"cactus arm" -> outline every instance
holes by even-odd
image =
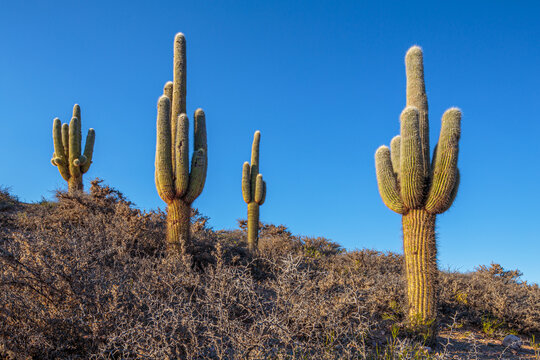
[[[258,203],[259,205],[260,206],[264,204],[266,197],[266,182],[263,180],[262,184],[263,190],[262,196]]]
[[[73,117],[70,123],[69,128],[69,169],[71,176],[76,178],[80,177],[81,173],[79,165],[81,154],[81,126],[80,119],[76,117]]]
[[[161,190],[162,188],[159,182],[159,180],[157,168],[157,160],[155,163],[155,169],[156,169],[154,173],[155,177],[155,181],[156,187],[158,194],[162,200],[167,201],[167,197],[165,195]]]
[[[158,101],[157,129],[156,152],[156,159],[155,163],[156,167],[156,185],[158,188],[158,192],[164,201],[168,203],[174,199],[175,195],[173,177],[171,156],[172,156],[171,148],[170,103],[170,99],[162,95]]]
[[[203,150],[206,158],[204,170],[203,175],[203,181],[202,186],[204,186],[206,179],[208,164],[207,136],[205,114],[203,110],[199,108],[195,111],[194,116],[194,151],[201,149]]]
[[[419,134],[421,142],[422,153],[421,164],[424,178],[428,178],[429,174],[430,162],[429,129],[428,112],[428,105],[424,77],[423,56],[422,49],[417,46],[413,46],[408,51],[405,58],[407,85],[406,92],[407,102],[407,106],[413,106],[417,108],[419,112]]]
[[[260,139],[261,135],[259,130],[254,133],[253,145],[252,143],[251,164],[251,169],[250,173],[251,177],[251,189],[254,190],[256,189],[256,182],[257,176],[259,172],[259,157]],[[254,192],[256,191],[252,191],[252,199],[253,201]]]
[[[64,152],[64,148],[62,140],[62,126],[61,121],[56,117],[53,122],[53,135],[54,153],[52,161],[51,161],[53,165],[57,166],[59,171],[61,175],[64,180],[68,181],[70,176],[69,171],[67,164],[67,159]]]
[[[440,213],[447,211],[451,206],[454,202],[456,198],[460,183],[460,174],[459,169],[456,168],[455,182],[454,187],[452,191],[445,207],[441,208]]]
[[[207,136],[206,129],[205,114],[203,110],[199,108],[195,111],[194,116],[194,150],[202,149],[207,151]]]
[[[75,104],[73,108],[73,113],[72,117],[74,117],[78,118],[81,123],[82,121],[81,114],[81,110],[79,105],[77,104]]]
[[[379,191],[382,199],[386,206],[391,209],[391,210],[400,214],[405,214],[407,210],[401,198],[396,177],[393,172],[390,155],[390,151],[388,147],[383,145],[377,149],[375,156],[376,172]]]
[[[408,208],[418,208],[422,206],[424,190],[424,180],[422,164],[422,155],[421,140],[419,134],[419,123],[418,118],[419,114],[417,109],[413,107],[406,107],[401,114],[401,139],[400,162],[401,179],[400,183],[401,191],[400,191],[403,202]]]
[[[61,158],[65,158],[64,149],[62,141],[62,135],[61,130],[62,126],[61,121],[57,118],[56,117],[53,121],[53,141],[55,157]]]
[[[242,192],[243,198],[246,203],[249,203],[251,200],[251,187],[250,170],[250,166],[248,162],[243,163],[242,182]]]
[[[192,160],[190,177],[189,178],[189,184],[187,192],[183,198],[186,203],[191,204],[202,192],[204,187],[205,181],[205,172],[207,159],[205,151],[203,149],[199,149],[193,153]]]
[[[195,191],[191,191],[188,189],[189,196],[186,198],[192,202],[202,193],[205,184],[207,173],[208,164],[207,143],[207,138],[205,114],[203,110],[199,108],[194,112],[194,150],[190,178],[190,187],[192,187],[192,181],[193,183],[193,189],[197,189]]]
[[[391,160],[393,171],[399,183],[400,179],[400,153],[401,141],[401,137],[402,136],[398,135],[392,139],[390,144],[391,154]]]
[[[177,117],[177,125],[176,143],[174,148],[176,153],[175,158],[176,162],[175,173],[175,188],[177,197],[182,197],[188,189],[189,181],[189,120],[186,114],[182,113]]]
[[[176,120],[181,113],[186,113],[186,44],[184,35],[181,32],[175,35],[174,44],[173,78],[173,80],[171,103],[171,112],[172,126],[171,128],[172,144],[175,144],[174,138],[176,135]],[[176,164],[175,155],[174,153],[172,160],[174,165]],[[173,172],[175,170],[173,165]]]
[[[260,203],[263,198],[264,192],[264,183],[262,174],[258,174],[257,177],[256,182],[256,186],[254,194],[254,201],[260,205],[262,205]]]
[[[169,81],[164,85],[163,94],[163,95],[169,98],[169,100],[172,100],[173,92],[173,82]]]
[[[447,209],[454,189],[457,175],[457,164],[459,147],[461,112],[458,108],[453,108],[446,111],[443,116],[440,135],[433,161],[433,173],[431,177],[431,184],[425,208],[431,213],[440,213]]]
[[[62,142],[64,149],[64,154],[66,161],[69,161],[69,125],[66,123],[65,123],[63,124],[62,125],[61,131],[62,135]]]
[[[93,152],[95,140],[95,130],[91,128],[90,128],[87,134],[84,151],[83,156],[84,157],[86,158],[86,162],[81,166],[81,171],[84,175],[89,169],[92,162]]]

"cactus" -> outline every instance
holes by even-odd
[[[164,87],[164,92],[158,101],[155,176],[156,187],[159,195],[167,204],[167,244],[169,253],[177,253],[186,254],[190,252],[191,243],[190,230],[191,204],[202,192],[205,182],[207,170],[207,145],[205,115],[202,109],[196,109],[194,116],[194,150],[191,162],[191,172],[189,162],[189,121],[186,115],[186,55],[185,37],[181,32],[175,36],[174,45],[174,65],[173,82],[167,82]]]
[[[436,215],[444,212],[451,206],[456,196],[459,184],[459,173],[457,166],[460,133],[461,111],[456,108],[447,109],[442,118],[442,125],[439,139],[430,164],[428,110],[423,71],[423,55],[420,47],[414,46],[406,53],[407,97],[407,106],[401,114],[401,125],[400,134],[392,139],[390,149],[386,146],[379,147],[375,155],[377,179],[380,194],[387,207],[402,215],[403,236],[408,300],[408,316],[411,326],[427,327],[434,335],[437,303],[436,290],[437,275],[435,227]]]
[[[66,123],[62,124],[58,117],[53,120],[53,135],[54,151],[51,163],[58,168],[61,175],[68,183],[68,189],[69,193],[83,190],[83,186],[82,175],[88,171],[92,162],[93,150],[95,138],[95,132],[93,128],[89,129],[83,154],[81,154],[81,111],[79,105],[75,104],[73,110],[73,116],[69,125]]]
[[[254,138],[252,146],[251,165],[247,162],[243,163],[242,184],[242,192],[244,201],[248,204],[248,247],[250,251],[256,250],[258,246],[259,212],[259,206],[263,205],[266,195],[266,183],[263,179],[263,175],[259,173],[259,157],[260,131],[255,131]]]

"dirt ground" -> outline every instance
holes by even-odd
[[[533,349],[530,345],[530,339],[521,337],[523,343],[519,350],[514,350],[502,345],[502,340],[504,336],[489,337],[477,330],[460,328],[460,329],[447,330],[440,333],[439,347],[434,353],[435,356],[443,359],[476,359],[480,360],[497,359],[531,359],[540,360],[540,348]]]

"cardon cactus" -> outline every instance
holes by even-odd
[[[81,142],[82,138],[81,131],[81,111],[79,105],[76,104],[73,109],[73,115],[69,125],[66,123],[62,124],[58,117],[53,120],[53,134],[54,152],[51,163],[58,168],[61,175],[68,183],[68,192],[83,191],[83,184],[82,175],[88,171],[92,162],[93,150],[95,138],[95,131],[91,128],[88,132],[84,151],[81,155]]]
[[[196,109],[194,116],[194,151],[192,157],[190,171],[189,158],[189,121],[186,115],[186,47],[185,37],[181,32],[175,36],[174,45],[174,63],[173,82],[167,82],[164,87],[164,93],[158,100],[155,176],[156,187],[160,196],[167,204],[167,241],[169,253],[178,252],[184,254],[188,253],[191,247],[190,230],[191,204],[203,192],[207,170],[207,145],[205,115],[202,109]]]
[[[447,210],[455,199],[459,184],[459,172],[457,167],[460,132],[461,112],[456,108],[447,109],[442,118],[442,125],[438,143],[435,147],[432,160],[430,161],[428,110],[427,98],[425,89],[422,51],[420,47],[414,46],[408,50],[405,58],[407,83],[407,106],[401,114],[401,125],[400,134],[392,139],[390,149],[385,145],[378,148],[375,155],[377,180],[380,194],[384,203],[392,210],[402,215],[403,236],[408,300],[408,314],[411,325],[425,327],[434,334],[437,302],[436,287],[438,273],[436,258],[435,220],[437,215]]]
[[[244,201],[248,204],[248,216],[247,220],[248,228],[248,248],[252,251],[256,250],[258,246],[259,212],[259,206],[264,204],[266,196],[266,183],[263,179],[263,175],[259,173],[259,157],[260,131],[255,131],[254,138],[252,146],[251,165],[247,162],[243,163],[242,184],[242,192]]]

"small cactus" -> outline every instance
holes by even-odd
[[[68,189],[69,193],[83,190],[83,186],[82,175],[88,171],[92,162],[93,150],[95,139],[95,131],[91,128],[88,132],[84,151],[81,155],[81,142],[82,138],[81,131],[81,111],[79,105],[76,104],[73,109],[73,116],[69,124],[63,123],[56,117],[53,122],[53,135],[54,151],[51,163],[58,168],[61,175],[68,183]]]
[[[402,215],[405,267],[408,288],[409,320],[412,326],[427,326],[432,336],[434,335],[437,303],[436,292],[436,279],[438,275],[436,259],[437,251],[435,235],[435,225],[436,215],[446,211],[452,204],[456,196],[459,184],[459,173],[457,166],[460,133],[461,111],[456,108],[447,109],[442,118],[442,125],[438,143],[435,147],[432,161],[430,161],[428,111],[427,98],[425,90],[422,49],[416,45],[408,50],[406,57],[407,89],[407,106],[401,114],[401,134],[392,139],[390,147],[380,146],[375,153],[376,169],[379,191],[383,201],[390,209]]]
[[[189,122],[186,112],[186,54],[185,37],[181,32],[175,36],[174,45],[174,81],[165,83],[163,95],[158,100],[155,176],[156,187],[159,195],[167,204],[167,243],[169,253],[188,254],[191,246],[190,231],[191,203],[203,192],[207,170],[207,145],[205,115],[202,109],[196,109],[194,116],[194,150],[191,161],[191,171],[189,161]]]
[[[250,251],[255,251],[258,247],[259,209],[259,206],[263,205],[266,197],[266,183],[263,179],[263,175],[259,173],[259,157],[260,131],[255,131],[254,138],[252,146],[251,165],[247,162],[243,163],[242,182],[242,192],[244,201],[248,204],[248,217],[247,221],[248,227],[248,247]]]

